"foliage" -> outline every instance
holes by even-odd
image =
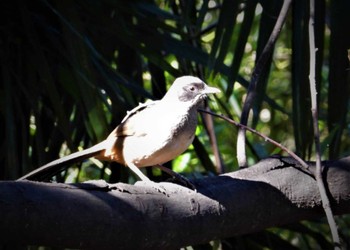
[[[72,1],[44,0],[40,1],[17,1],[1,3],[0,49],[1,71],[0,95],[2,102],[0,107],[1,145],[0,179],[14,179],[40,165],[58,157],[92,145],[102,140],[121,120],[127,111],[147,98],[160,99],[175,77],[186,74],[196,75],[224,91],[208,104],[215,111],[238,120],[254,66],[264,47],[278,16],[281,4],[281,0],[259,1],[204,0],[200,1],[152,1],[148,0],[126,1],[121,0],[85,1]],[[313,142],[308,79],[309,58],[307,41],[308,1],[295,0],[267,66],[259,78],[259,91],[253,109],[250,125],[292,149],[305,159],[313,159]],[[349,60],[350,34],[345,29],[350,23],[348,12],[350,5],[347,0],[333,1],[316,1],[316,45],[318,49],[316,65],[321,135],[324,158],[333,159],[350,154],[350,141],[348,136]],[[292,247],[314,248],[320,240],[329,242],[326,229],[313,227],[311,223],[302,223],[294,230],[300,234],[282,230],[270,230],[250,238],[245,237],[223,241],[222,246],[253,248],[272,247],[272,242]],[[215,174],[218,158],[214,158],[215,146],[208,138],[206,127],[201,125],[197,132],[198,139],[184,155],[172,162],[174,170],[193,176]],[[109,168],[108,164],[89,161],[58,177],[57,181],[72,181],[96,178],[105,178],[111,181],[132,181],[133,177],[124,168],[116,167]],[[226,171],[236,170],[235,148],[236,129],[219,120],[214,120],[220,156]],[[248,134],[248,155],[250,163],[280,151],[253,135]],[[147,173],[155,178],[166,178],[149,169]],[[349,220],[345,217],[340,225],[349,224]],[[261,237],[269,239],[259,244]],[[350,231],[344,229],[343,233],[348,236]]]

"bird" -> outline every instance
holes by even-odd
[[[177,77],[162,99],[153,101],[148,101],[139,105],[127,113],[123,120],[110,134],[105,140],[87,149],[80,151],[71,154],[48,163],[19,178],[18,180],[47,180],[67,168],[71,164],[93,157],[101,160],[117,162],[126,166],[133,172],[143,181],[149,182],[151,180],[147,176],[143,174],[140,168],[146,167],[157,166],[162,170],[178,178],[176,173],[161,165],[170,161],[187,150],[187,149],[193,141],[198,121],[198,109],[202,108],[207,95],[211,94],[220,93],[219,89],[208,85],[198,77],[188,76]]]

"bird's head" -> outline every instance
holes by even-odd
[[[163,98],[163,100],[176,101],[184,103],[188,103],[190,106],[199,104],[206,98],[207,94],[212,94],[221,92],[218,88],[211,87],[206,84],[200,79],[196,77],[192,76],[183,76],[176,79],[166,94]]]

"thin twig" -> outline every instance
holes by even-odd
[[[207,110],[202,109],[198,109],[198,111],[209,114],[213,116],[218,117],[240,128],[248,131],[257,135],[261,137],[266,141],[269,142],[287,153],[298,162],[299,162],[301,166],[308,170],[309,167],[308,164],[292,151],[287,148],[281,144],[261,133],[256,130],[235,121],[223,115],[217,114]]]
[[[240,120],[241,124],[247,125],[250,110],[253,104],[256,94],[256,88],[258,81],[260,75],[265,67],[269,57],[270,57],[274,45],[285,21],[288,10],[292,0],[284,0],[282,7],[275,25],[271,34],[257,62],[252,75],[251,81],[248,88],[247,97],[244,103]],[[245,146],[245,129],[240,128],[238,132],[237,139],[237,158],[239,166],[242,167],[248,166],[247,165]]]
[[[309,70],[310,68],[309,77],[310,88],[311,102],[311,109],[313,121],[314,135],[315,144],[316,152],[316,169],[315,176],[322,202],[323,208],[326,214],[327,219],[330,227],[335,249],[340,249],[340,240],[336,223],[331,208],[330,204],[323,181],[322,177],[321,160],[321,152],[319,134],[317,104],[317,94],[315,76],[316,55],[317,50],[315,47],[314,22],[314,16],[315,4],[314,0],[310,0],[310,14],[308,27],[309,31],[309,37],[310,59],[310,63]]]
[[[216,164],[215,163],[216,173],[219,174],[225,173],[225,169],[220,153],[218,145],[216,136],[214,131],[214,127],[212,117],[211,117],[207,115],[203,115],[202,117],[205,122],[205,129],[207,130],[209,137],[210,142],[212,147],[215,160]],[[207,106],[205,109],[210,111],[210,110]]]

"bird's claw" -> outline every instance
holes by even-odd
[[[194,191],[196,191],[196,188],[194,184],[188,179],[184,176],[179,174],[177,174],[173,176],[174,183],[175,183],[188,188]]]

